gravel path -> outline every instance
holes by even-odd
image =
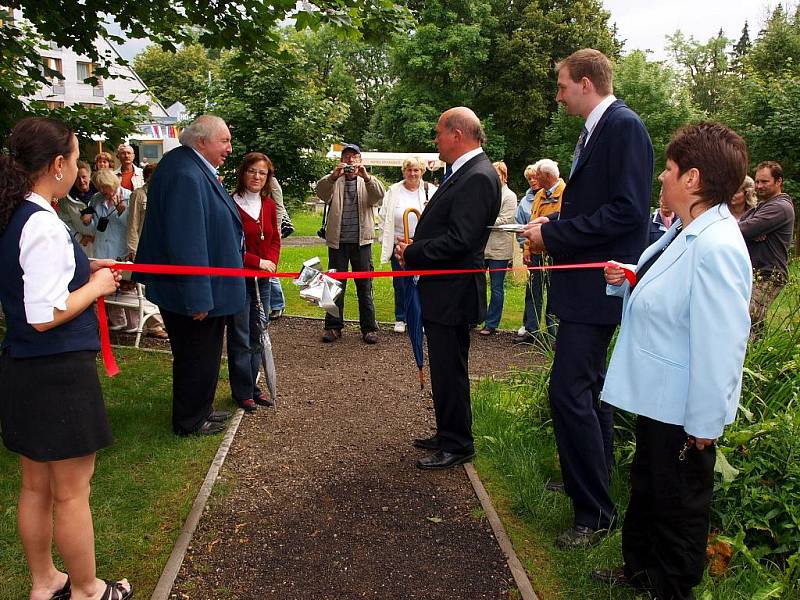
[[[363,345],[355,325],[349,325],[342,340],[330,345],[320,343],[321,323],[317,320],[284,318],[270,325],[279,378],[280,405],[245,416],[217,483],[218,493],[213,494],[173,590],[173,597],[187,599],[230,599],[343,600],[360,598],[445,600],[517,597],[513,580],[463,469],[457,468],[442,472],[420,472],[413,463],[426,452],[412,448],[411,440],[432,432],[433,416],[429,388],[421,392],[406,335],[383,331],[378,346]],[[471,373],[478,376],[502,372],[513,366],[526,367],[537,357],[530,350],[512,346],[509,333],[486,339],[473,337]]]

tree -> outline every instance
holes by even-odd
[[[724,36],[721,29],[717,35],[704,44],[700,43],[691,36],[687,40],[679,30],[667,37],[668,47],[677,65],[684,70],[686,82],[691,94],[694,105],[711,117],[719,113],[728,98],[729,90],[732,86],[727,48],[733,42]]]
[[[441,111],[453,106],[466,105],[475,108],[475,91],[482,86],[489,54],[490,41],[482,29],[492,17],[490,7],[485,0],[465,0],[461,2],[448,2],[444,0],[430,0],[420,9],[417,27],[409,34],[395,38],[390,54],[393,74],[396,78],[396,83],[383,101],[377,106],[368,138],[370,145],[396,151],[436,151],[433,142],[435,124]]]
[[[218,76],[212,85],[212,101],[215,114],[226,120],[232,132],[234,152],[225,164],[224,171],[230,179],[245,153],[252,151],[261,151],[268,155],[274,163],[278,179],[289,196],[304,198],[309,190],[309,185],[327,171],[328,165],[320,152],[337,139],[334,132],[346,116],[346,107],[341,103],[326,99],[312,73],[305,72],[302,53],[290,45],[283,45],[280,59],[265,51],[243,55],[237,51],[228,52],[223,55]]]
[[[149,46],[134,58],[134,69],[148,87],[164,106],[169,106],[178,101],[187,104],[190,100],[200,98],[206,99],[208,92],[208,77],[215,68],[214,62],[208,57],[205,49],[198,44],[192,44],[181,48],[174,52],[166,51],[155,45]]]
[[[655,156],[653,203],[658,197],[659,183],[655,180],[665,164],[664,151],[676,129],[697,117],[692,108],[689,95],[679,84],[679,75],[665,63],[648,61],[645,54],[640,51],[635,51],[617,61],[614,80],[614,93],[639,115],[647,128],[653,144]],[[582,126],[582,119],[567,116],[561,107],[554,115],[544,134],[545,146],[544,155],[557,161],[564,176],[568,175],[576,142]]]
[[[258,52],[277,53],[280,39],[277,25],[293,17],[297,29],[311,28],[315,30],[327,22],[354,37],[362,35],[367,39],[379,39],[406,27],[408,10],[390,0],[320,0],[298,3],[294,0],[273,0],[267,4],[260,0],[219,0],[211,4],[186,0],[155,0],[146,3],[134,2],[121,3],[110,0],[88,0],[80,2],[63,2],[59,0],[14,0],[12,8],[20,10],[32,28],[23,21],[4,20],[0,30],[0,95],[3,111],[0,115],[0,133],[7,133],[12,123],[27,112],[25,97],[52,74],[41,70],[37,47],[41,40],[47,40],[89,57],[96,65],[95,76],[109,77],[108,67],[118,58],[99,54],[94,43],[98,35],[119,43],[124,40],[109,33],[107,15],[113,15],[125,34],[135,38],[148,38],[165,50],[175,50],[178,46],[197,42],[207,48],[239,48],[245,53]]]
[[[539,158],[541,135],[555,106],[555,63],[580,47],[595,47],[614,57],[620,48],[608,26],[608,15],[598,0],[468,0],[457,3],[433,0],[418,6],[418,25],[413,32],[396,40],[391,54],[392,70],[398,81],[378,110],[370,132],[383,148],[401,150],[432,150],[433,128],[441,111],[455,105],[469,105],[482,118],[489,140],[486,150],[493,159],[504,159],[509,165],[513,186],[526,185],[521,175],[525,165]]]
[[[776,74],[788,71],[795,74],[800,74],[800,6],[796,7],[793,16],[789,15],[782,5],[778,4],[759,33],[758,37],[748,57],[747,64],[756,72]]]
[[[730,68],[734,75],[741,77],[744,66],[745,60],[752,46],[749,34],[749,29],[748,22],[745,21],[740,37],[736,44],[733,47],[730,59]]]
[[[289,37],[304,50],[305,67],[321,85],[327,98],[346,104],[349,110],[346,119],[338,129],[340,139],[362,144],[376,104],[384,100],[394,80],[389,67],[388,44],[384,42],[367,43],[361,40],[345,39],[332,27],[324,26],[315,32],[303,31]]]

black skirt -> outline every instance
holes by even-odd
[[[107,417],[95,361],[96,351],[78,351],[32,358],[12,358],[5,353],[0,360],[0,421],[4,445],[11,451],[40,462],[61,460],[89,455],[112,444],[113,440]]]

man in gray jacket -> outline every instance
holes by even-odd
[[[331,173],[316,183],[316,195],[329,206],[325,231],[328,254],[328,267],[340,271],[348,271],[351,265],[353,271],[373,271],[372,254],[371,248],[374,235],[373,207],[380,204],[384,195],[384,187],[378,179],[370,176],[361,162],[361,150],[356,144],[347,144],[342,148],[341,161]],[[375,344],[378,340],[371,279],[357,279],[355,282],[359,307],[360,327],[364,343]],[[336,301],[341,316],[335,317],[326,312],[323,342],[330,343],[340,338],[344,322],[344,292]]]
[[[791,245],[794,222],[794,207],[791,197],[782,191],[783,171],[779,163],[772,161],[764,161],[757,165],[755,175],[755,188],[759,203],[744,213],[739,221],[739,226],[748,248],[754,272],[754,280],[750,308],[750,315],[752,324],[751,339],[758,337],[763,329],[768,309],[788,280],[788,256]]]

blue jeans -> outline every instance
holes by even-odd
[[[490,299],[485,321],[484,326],[487,328],[496,329],[499,325],[502,315],[504,300],[504,284],[506,271],[489,272],[490,292]],[[485,267],[488,269],[499,269],[508,267],[509,260],[503,260],[485,259]]]
[[[281,285],[280,278],[274,277],[269,279],[270,285],[270,291],[269,302],[267,312],[274,310],[283,310],[285,307],[285,301]]]
[[[256,382],[261,364],[262,347],[258,313],[258,307],[253,279],[247,278],[246,283],[246,306],[241,312],[228,316],[227,327],[227,345],[229,378],[233,399],[240,404],[261,394]],[[268,319],[270,302],[270,279],[258,278],[260,296]]]
[[[395,277],[393,280],[395,315],[395,320],[405,322],[406,320],[406,291],[411,278],[407,277]],[[390,260],[392,270],[403,270],[400,264],[392,252]]]
[[[549,272],[536,270],[530,271],[528,283],[526,287],[524,317],[523,325],[528,332],[535,333],[539,331],[541,323],[542,313],[545,305],[544,296],[549,291]],[[548,334],[554,338],[557,330],[557,321],[548,305],[545,313],[546,329]],[[541,266],[548,263],[542,256],[534,254],[532,258],[532,266]]]

